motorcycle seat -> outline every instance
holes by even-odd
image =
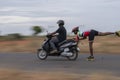
[[[76,42],[72,39],[68,39],[63,41],[59,43],[58,42],[58,46],[60,46],[66,43],[71,42]]]

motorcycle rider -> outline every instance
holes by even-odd
[[[50,40],[50,44],[53,50],[49,53],[57,53],[57,49],[55,45],[56,44],[57,44],[65,40],[66,40],[67,34],[67,32],[64,26],[64,24],[65,24],[63,20],[58,20],[57,23],[59,27],[55,32],[50,33],[50,35],[55,35],[56,34],[58,35],[54,37]]]
[[[72,29],[72,33],[73,31],[76,36],[75,40],[76,38],[76,42],[77,41],[85,39],[88,37],[89,43],[90,56],[86,59],[90,60],[94,59],[93,52],[93,43],[95,36],[103,36],[112,34],[116,34],[116,32],[100,32],[92,29],[88,31],[81,32],[79,29],[79,27],[75,27]]]

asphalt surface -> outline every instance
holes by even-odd
[[[42,72],[49,71],[62,71],[72,73],[84,73],[88,74],[92,72],[103,72],[101,73],[108,72],[113,73],[119,75],[120,75],[120,55],[116,54],[118,55],[112,54],[95,54],[95,61],[87,61],[86,58],[90,54],[79,54],[79,56],[77,60],[75,61],[69,61],[67,58],[63,57],[49,57],[45,60],[39,60],[36,55],[37,54],[27,53],[0,53],[0,68],[15,69],[23,70],[24,71],[44,71]]]

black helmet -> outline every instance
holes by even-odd
[[[63,20],[59,20],[58,19],[57,24],[62,25],[64,25],[64,21]]]

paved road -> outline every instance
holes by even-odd
[[[94,61],[86,61],[86,57],[90,54],[80,54],[77,60],[75,61],[68,61],[66,58],[62,57],[49,57],[45,60],[44,61],[40,60],[36,57],[36,54],[24,53],[25,54],[21,53],[22,54],[18,53],[0,53],[0,68],[9,68],[22,70],[29,71],[61,71],[75,73],[88,73],[88,74],[92,72],[110,72],[115,74],[120,75],[120,55],[116,55],[100,54],[96,54],[95,56],[96,60]]]

